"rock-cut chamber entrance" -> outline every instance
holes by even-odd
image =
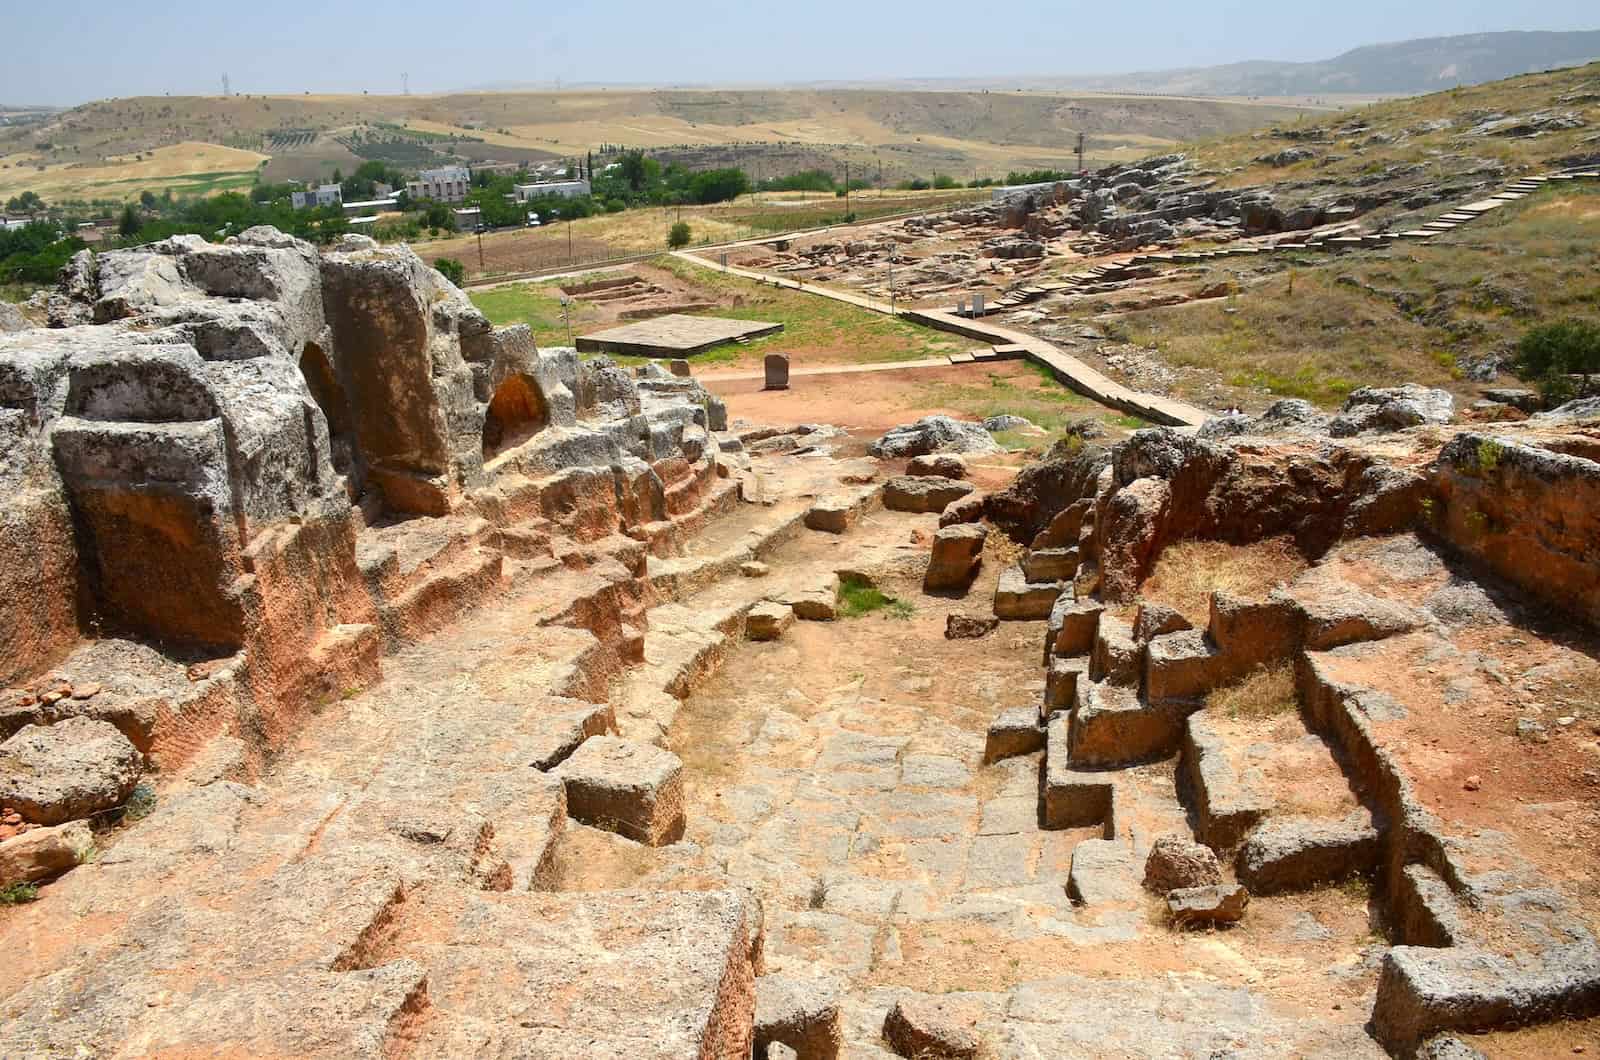
[[[488,460],[521,444],[545,428],[549,422],[548,406],[537,382],[526,374],[517,373],[502,381],[491,398],[486,415],[483,436],[483,457]]]

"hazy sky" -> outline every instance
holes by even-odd
[[[1013,3],[747,0],[612,0],[606,3],[498,0],[305,0],[276,3],[228,3],[215,0],[0,0],[7,31],[0,44],[0,102],[69,104],[109,96],[218,93],[224,71],[236,92],[399,91],[404,70],[415,93],[497,84],[566,81],[689,83],[1091,74],[1215,64],[1246,59],[1314,60],[1368,43],[1493,30],[1598,28],[1596,0],[1343,0],[1337,4],[1283,0],[1017,0]]]

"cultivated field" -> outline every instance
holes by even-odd
[[[251,187],[258,167],[267,160],[266,154],[203,142],[184,141],[178,144],[90,161],[59,162],[50,153],[32,150],[0,158],[0,197],[9,197],[30,189],[49,201],[102,198],[133,199],[144,189],[159,193],[170,189],[174,195],[199,195]]]
[[[576,266],[600,260],[664,250],[669,229],[680,219],[690,225],[693,245],[756,238],[767,234],[843,223],[845,216],[845,201],[830,194],[764,193],[717,205],[659,209],[639,209],[581,219],[570,223],[558,223],[539,228],[494,232],[483,236],[481,260],[477,236],[460,235],[413,244],[416,251],[431,262],[445,256],[462,261],[471,279]],[[848,208],[861,220],[916,211],[937,209],[990,197],[988,190],[853,193]]]

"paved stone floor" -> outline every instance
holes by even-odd
[[[732,647],[720,671],[686,699],[669,732],[670,745],[685,761],[689,826],[681,851],[638,855],[658,862],[630,867],[661,884],[691,862],[755,888],[766,906],[768,972],[835,980],[844,986],[848,1056],[883,1057],[882,1017],[904,991],[969,994],[991,1017],[990,1037],[1009,1056],[1126,1055],[1381,1055],[1359,1027],[1368,1014],[1382,940],[1371,932],[1364,894],[1337,890],[1256,901],[1248,925],[1227,933],[1174,934],[1131,872],[1118,900],[1091,907],[1072,902],[1064,889],[1075,845],[1099,830],[1041,831],[1037,825],[1038,755],[982,766],[984,731],[999,710],[1039,703],[1043,623],[1008,623],[982,641],[946,641],[942,632],[949,612],[988,613],[999,564],[992,562],[964,601],[923,596],[913,577],[885,578],[885,589],[914,605],[910,618],[881,613],[829,623],[799,622],[777,642]],[[1156,834],[1187,829],[1174,786],[1171,762],[1131,771],[1140,801],[1124,828],[1141,854]],[[839,542],[846,556],[852,539],[905,541],[936,526],[936,517],[876,512]],[[812,549],[803,536],[770,558],[775,571]],[[1104,1005],[1126,1012],[1126,1020],[1106,1023]],[[662,859],[681,863],[663,874]]]
[[[778,323],[671,314],[629,324],[579,337],[576,344],[579,351],[649,356],[688,356],[728,342],[782,332],[784,324]]]

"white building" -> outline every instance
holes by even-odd
[[[338,205],[342,203],[342,187],[338,184],[324,184],[312,189],[292,193],[292,201],[295,209],[302,209]]]
[[[425,199],[448,203],[464,201],[470,189],[471,179],[469,170],[462,166],[451,166],[422,171],[416,180],[407,182],[406,190],[411,200]]]
[[[400,207],[398,201],[394,196],[376,199],[346,202],[342,204],[347,217],[354,217],[386,212],[398,211]]]
[[[568,180],[514,185],[514,192],[517,201],[525,203],[533,199],[545,196],[553,196],[571,198],[586,196],[591,194],[591,184],[585,180]]]

